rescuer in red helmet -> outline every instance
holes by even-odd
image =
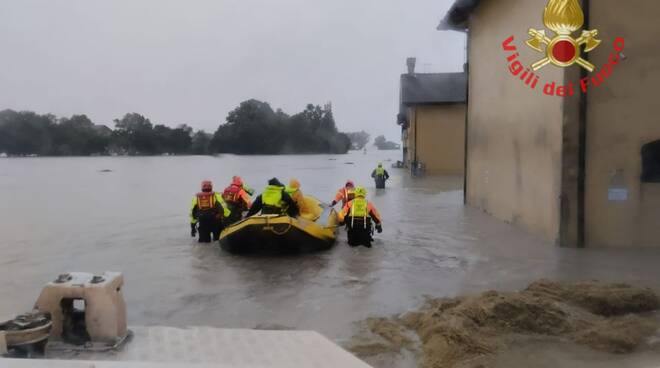
[[[334,199],[331,203],[331,207],[335,206],[340,200],[342,204],[342,208],[349,202],[353,199],[355,195],[354,191],[355,187],[354,182],[348,179],[344,187],[338,190]]]
[[[243,213],[249,209],[251,205],[251,200],[250,195],[246,189],[243,180],[238,176],[234,176],[230,185],[224,189],[222,196],[225,202],[228,206],[231,212],[231,214],[227,220],[227,224],[231,224],[239,221],[242,219]]]
[[[190,215],[191,221],[191,236],[194,237],[199,233],[199,243],[209,243],[213,241],[219,240],[219,236],[222,229],[223,219],[229,217],[231,212],[220,194],[213,191],[213,185],[211,181],[203,181],[201,185],[201,192],[196,194],[192,201],[191,211]]]

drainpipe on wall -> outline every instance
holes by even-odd
[[[417,143],[418,129],[417,120],[418,112],[418,108],[416,105],[414,108],[414,122],[413,120],[414,128],[413,126],[414,135],[413,164],[415,167],[417,164],[418,159],[417,152]]]
[[[580,94],[579,109],[579,142],[578,165],[578,181],[577,228],[577,248],[583,248],[586,246],[585,231],[585,217],[586,171],[586,161],[587,129],[587,121],[588,99],[585,93]],[[583,0],[584,22],[585,29],[590,29],[590,0]],[[588,77],[588,71],[581,67],[580,78]],[[586,53],[583,57],[588,60],[590,54]]]
[[[469,113],[469,68],[470,70],[469,61],[469,49],[470,45],[469,28],[466,32],[466,43],[465,58],[464,71],[466,78],[465,112],[465,119],[464,132],[465,136],[464,143],[464,167],[463,190],[463,199],[464,205],[467,205],[467,191],[468,159],[468,142],[469,132],[468,127],[469,121],[468,117]]]
[[[417,132],[418,128],[417,121],[418,109],[416,105],[411,109],[414,111],[413,128],[414,133],[413,148],[413,166],[416,166],[418,158],[417,155]],[[416,58],[412,57],[407,59],[408,73],[409,76],[414,77],[415,73],[416,62]],[[411,171],[414,172],[416,171]]]

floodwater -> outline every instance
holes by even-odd
[[[43,284],[66,271],[123,271],[129,325],[204,326],[235,328],[283,328],[318,331],[336,341],[345,342],[354,334],[355,322],[371,316],[393,315],[419,306],[427,296],[451,296],[490,289],[516,290],[541,277],[562,280],[600,279],[632,282],[660,289],[660,250],[582,250],[558,248],[462,204],[462,176],[411,179],[403,169],[388,169],[392,177],[387,190],[376,191],[369,174],[379,160],[387,166],[401,157],[398,151],[343,155],[275,156],[46,158],[0,159],[0,317],[9,317],[31,308]],[[293,176],[301,181],[304,192],[329,201],[349,177],[368,188],[370,197],[384,217],[384,232],[378,235],[373,249],[347,247],[344,233],[330,252],[293,257],[261,258],[235,256],[222,252],[217,245],[200,245],[189,236],[188,213],[190,202],[202,179],[212,179],[220,191],[236,173],[252,186],[260,189],[270,177],[278,176],[283,182]]]

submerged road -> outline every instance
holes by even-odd
[[[203,326],[238,328],[278,328],[315,330],[341,343],[353,334],[354,322],[372,316],[399,313],[421,305],[426,295],[448,296],[491,289],[510,290],[524,287],[531,281],[543,277],[562,280],[598,279],[635,282],[660,289],[660,250],[590,250],[562,249],[462,204],[462,177],[409,178],[404,170],[388,169],[392,177],[388,190],[376,192],[369,176],[377,161],[399,158],[399,152],[376,152],[364,155],[360,152],[347,155],[216,157],[73,158],[0,159],[0,316],[11,316],[32,306],[43,284],[65,271],[123,271],[126,282],[124,289],[130,325]],[[329,252],[286,258],[247,258],[223,253],[218,246],[199,245],[189,237],[187,214],[189,203],[202,179],[212,179],[220,191],[234,174],[241,174],[250,185],[260,189],[271,176],[299,178],[304,192],[328,201],[348,177],[368,187],[370,198],[384,216],[384,234],[377,234],[374,249],[349,249],[342,234],[336,247]]]

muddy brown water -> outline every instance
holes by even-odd
[[[559,280],[583,280],[596,279],[631,282],[660,289],[660,250],[562,249],[462,204],[462,175],[412,179],[403,170],[389,169],[392,179],[387,190],[377,192],[369,176],[376,162],[400,159],[399,151],[363,154],[298,156],[140,157],[0,159],[0,316],[11,316],[32,306],[42,285],[64,271],[123,271],[130,325],[205,326],[236,328],[283,328],[316,330],[342,344],[354,334],[355,322],[369,317],[394,315],[421,306],[426,296],[453,296],[490,289],[507,290],[521,289],[532,281],[543,277]],[[189,237],[187,213],[190,201],[201,180],[208,178],[223,188],[233,174],[241,174],[250,185],[260,189],[271,176],[299,178],[304,192],[328,201],[348,177],[369,188],[369,196],[384,216],[384,234],[378,234],[374,249],[349,249],[342,233],[335,248],[324,253],[282,258],[245,258],[224,253],[216,246],[199,245]]]

